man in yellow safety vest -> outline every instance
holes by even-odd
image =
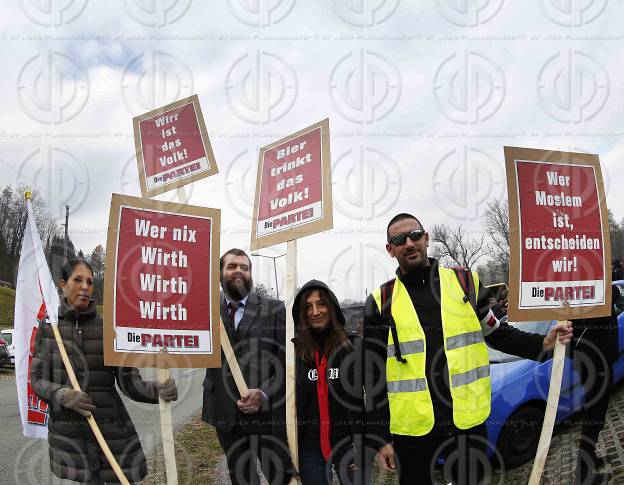
[[[449,269],[439,266],[436,260],[426,256],[430,238],[416,217],[403,213],[394,217],[388,225],[386,251],[399,262],[396,277],[378,288],[369,297],[366,304],[364,328],[367,434],[376,438],[379,460],[386,469],[398,469],[401,484],[433,484],[433,472],[439,457],[445,458],[444,481],[462,484],[478,484],[485,472],[487,443],[485,422],[490,413],[491,398],[489,361],[486,343],[500,351],[536,360],[553,349],[558,333],[560,341],[566,344],[572,339],[571,322],[560,322],[545,336],[523,332],[499,321],[490,309],[488,291],[479,282],[477,274],[466,269]]]

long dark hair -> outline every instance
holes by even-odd
[[[335,306],[327,291],[323,288],[317,287],[312,287],[305,290],[299,298],[299,306],[297,310],[297,321],[295,322],[298,333],[296,341],[296,351],[297,357],[307,362],[314,362],[314,356],[317,346],[307,320],[307,313],[306,302],[309,297],[314,291],[318,291],[320,297],[326,304],[329,311],[330,321],[327,327],[329,334],[325,340],[324,348],[321,353],[328,356],[338,347],[343,346],[351,352],[352,348],[345,331],[340,324],[337,317]]]

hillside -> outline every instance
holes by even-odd
[[[15,296],[15,290],[8,288],[4,287],[0,287],[0,327],[12,327],[13,325],[14,314]]]

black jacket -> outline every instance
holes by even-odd
[[[137,368],[103,366],[103,332],[102,319],[96,312],[95,302],[91,301],[86,312],[76,313],[64,300],[59,309],[58,327],[68,355],[82,391],[90,395],[97,408],[93,414],[107,443],[129,481],[140,481],[147,473],[146,460],[138,437],[132,422],[115,388],[115,379],[124,394],[137,401],[157,404],[158,398],[152,382],[143,382]],[[39,324],[31,368],[31,383],[36,394],[49,404],[48,438],[51,470],[58,477],[82,482],[91,480],[92,470],[99,470],[103,481],[117,483],[117,479],[95,438],[86,419],[72,410],[64,408],[53,397],[60,388],[71,386],[50,324],[44,321]]]
[[[573,340],[570,347],[571,357],[574,358],[576,352],[582,352],[592,356],[592,359],[604,360],[607,365],[613,365],[619,356],[619,348],[617,314],[615,303],[620,296],[619,290],[616,286],[612,286],[612,308],[611,315],[603,317],[594,318],[576,319],[573,322]]]
[[[282,301],[260,296],[253,292],[249,294],[242,318],[236,331],[231,327],[224,296],[221,295],[221,317],[248,388],[260,388],[267,396],[259,412],[250,416],[239,411],[236,402],[240,397],[223,352],[221,354],[222,368],[207,369],[203,385],[203,398],[202,419],[221,431],[230,431],[235,424],[243,425],[248,434],[273,434],[274,410],[284,405],[285,397],[283,381],[285,329],[285,307]]]
[[[328,387],[331,424],[330,438],[334,463],[340,460],[344,454],[353,448],[357,435],[361,434],[364,408],[361,375],[358,371],[360,362],[359,346],[356,339],[352,338],[333,351],[328,357],[326,378]],[[310,413],[311,407],[318,406],[315,386],[305,381],[315,380],[316,367],[314,362],[308,362],[298,358],[296,363],[297,414],[299,425],[299,445],[310,446],[311,442],[303,443],[301,439],[303,435],[321,436],[317,429],[304,431],[303,426],[318,426],[318,407],[315,413]],[[302,324],[297,313],[303,292],[312,288],[322,288],[326,290],[336,310],[336,315],[340,325],[344,329],[345,321],[336,296],[324,283],[317,280],[311,280],[302,286],[294,300],[293,309],[293,317],[296,330]],[[302,423],[304,416],[314,418],[314,423]],[[320,441],[312,444],[320,449]]]

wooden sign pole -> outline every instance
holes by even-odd
[[[241,396],[248,391],[248,386],[247,386],[239,366],[226,330],[223,324],[222,320],[220,320],[220,337],[221,347],[225,356],[239,393]]]
[[[107,444],[93,416],[90,413],[87,420],[97,441],[110,464],[115,474],[120,482],[125,485],[130,485],[130,484]],[[72,367],[58,328],[58,324],[52,323],[52,329],[67,373],[74,390],[81,391],[80,387]]]
[[[161,435],[167,481],[167,485],[178,485],[177,463],[176,462],[172,420],[171,403],[163,400],[159,398],[159,408],[161,431]],[[159,360],[158,381],[162,384],[168,381],[170,377],[170,369],[166,366],[165,359]],[[188,199],[184,187],[178,187],[177,191],[178,198],[181,204],[188,204]]]
[[[285,300],[287,304],[286,313],[286,374],[286,427],[288,444],[292,462],[298,474],[298,445],[297,422],[296,399],[296,359],[294,342],[292,341],[295,336],[294,321],[292,315],[292,307],[297,289],[297,276],[296,271],[297,249],[297,240],[292,240],[287,242],[286,278],[285,291]],[[297,479],[293,478],[290,483],[296,485]]]
[[[564,365],[565,349],[565,345],[560,342],[557,335],[553,356],[549,391],[543,424],[539,442],[531,474],[529,481],[529,485],[539,485],[550,446],[558,406]]]
[[[178,478],[173,432],[171,407],[171,403],[159,398],[159,405],[161,432],[161,439],[162,439],[166,473],[168,485],[178,485]],[[170,377],[170,368],[159,367],[158,372],[158,381],[162,384],[168,381]]]

